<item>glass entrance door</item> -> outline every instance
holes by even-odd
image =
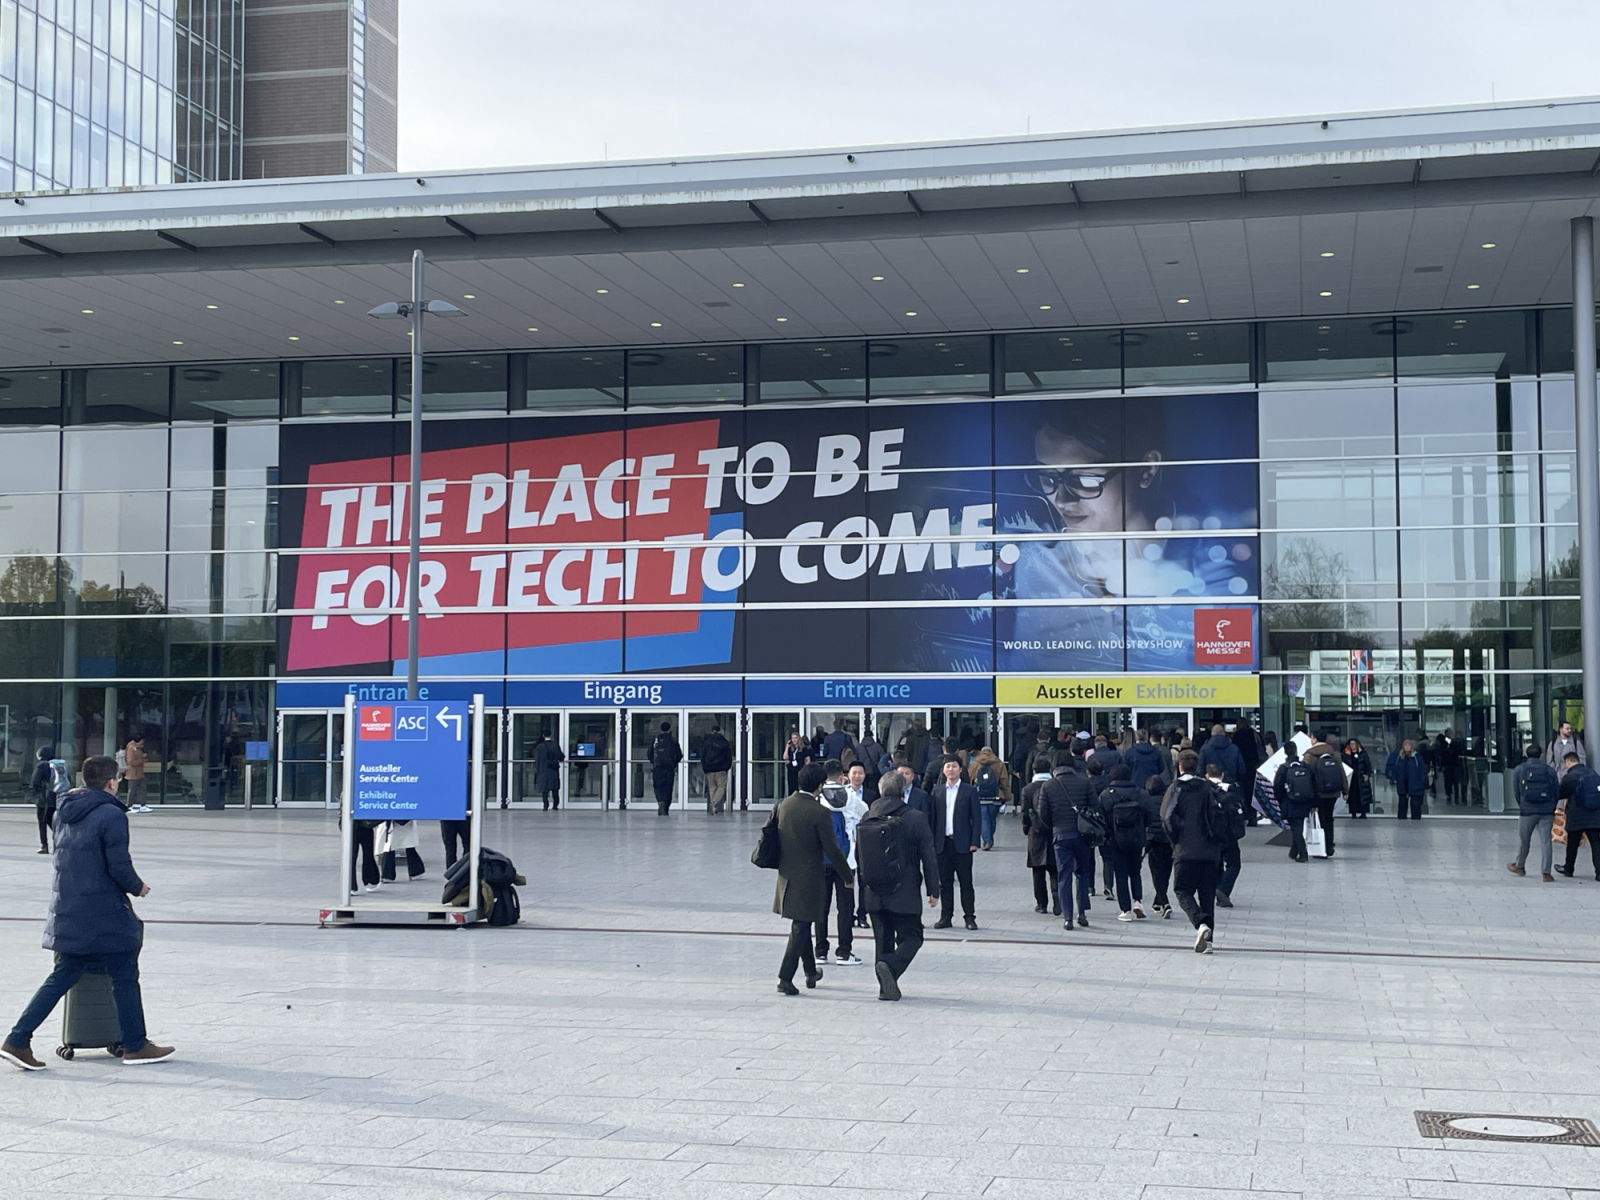
[[[662,732],[663,724],[686,752],[684,745],[685,714],[680,710],[629,709],[626,798],[634,804],[656,803],[653,781],[653,766],[648,755],[653,743]],[[684,778],[687,774],[685,763],[681,763],[673,783],[672,799],[674,806],[684,805],[685,801]]]
[[[991,744],[989,709],[969,710],[951,710],[945,711],[945,737],[954,739],[958,750],[974,753],[986,746],[999,750]]]
[[[1022,753],[1032,754],[1039,730],[1052,729],[1057,725],[1058,713],[1053,709],[1043,710],[1003,710],[1000,715],[1001,740],[1004,746],[995,748],[1009,762]],[[1024,761],[1022,765],[1025,773],[1028,764]]]
[[[1094,735],[1105,734],[1114,745],[1122,744],[1125,732],[1131,742],[1130,710],[1124,709],[1096,708],[1092,710],[1092,728],[1090,732]]]
[[[690,803],[703,806],[709,803],[708,789],[701,761],[702,746],[715,729],[728,741],[733,761],[727,772],[724,804],[735,804],[742,793],[737,784],[741,762],[738,750],[739,715],[736,710],[721,711],[691,711],[686,714],[684,726],[688,736],[681,738],[686,755],[682,773],[686,778],[684,794]]]
[[[876,739],[886,752],[893,756],[902,742],[919,726],[925,732],[931,729],[929,709],[874,709],[872,715],[873,732]],[[938,735],[927,732],[930,743],[939,744]]]
[[[277,794],[279,803],[314,803],[329,807],[336,806],[342,793],[344,715],[342,710],[278,711],[278,781]]]
[[[617,786],[618,736],[619,713],[614,710],[596,711],[568,711],[563,714],[565,725],[563,745],[566,754],[564,794],[568,802],[608,807],[622,798]]]
[[[1159,737],[1163,742],[1167,741],[1175,731],[1180,730],[1192,738],[1193,731],[1192,710],[1159,710],[1148,709],[1131,711],[1131,727],[1148,729],[1153,741]]]
[[[750,711],[747,760],[749,767],[747,793],[751,804],[773,804],[790,794],[795,789],[787,771],[787,747],[792,734],[800,734],[804,742],[803,715],[799,710],[781,711]]]
[[[561,715],[558,711],[516,712],[511,713],[508,759],[510,766],[508,798],[513,803],[542,802],[544,798],[540,790],[535,758],[541,739],[548,738],[561,748],[564,755],[570,754],[562,736]],[[565,763],[558,769],[557,780],[558,786],[564,781]],[[565,798],[564,786],[560,793]]]

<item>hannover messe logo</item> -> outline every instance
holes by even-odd
[[[1195,665],[1254,665],[1253,614],[1250,608],[1230,608],[1198,609],[1194,610]]]

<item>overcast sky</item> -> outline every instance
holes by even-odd
[[[1600,92],[1600,2],[1563,0],[1099,0],[470,0],[401,0],[400,163],[409,170],[676,156],[976,137],[1583,95]]]

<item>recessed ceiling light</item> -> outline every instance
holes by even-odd
[[[293,341],[297,341],[301,339],[297,336],[293,335],[288,336],[288,340]]]
[[[1481,285],[1477,284],[1467,284],[1467,290],[1478,290]]]
[[[1029,272],[1029,268],[1018,268],[1015,273],[1024,274]]]
[[[733,287],[738,288],[742,288],[746,286],[743,282],[737,282],[732,284]]]
[[[1187,298],[1179,298],[1177,301],[1178,304],[1186,304],[1191,301]]]
[[[528,327],[527,330],[529,332],[539,332],[538,327]]]
[[[1320,253],[1320,257],[1325,258],[1331,258],[1335,256],[1333,252],[1329,251],[1325,251]]]
[[[918,315],[918,312],[914,311],[908,311],[904,314],[909,317],[914,317]]]
[[[209,310],[216,310],[220,307],[215,304],[209,304],[205,306]]]
[[[659,322],[651,322],[649,327],[656,328],[661,328],[663,323]]]
[[[871,277],[872,281],[884,281],[885,277],[881,275],[875,275]]]
[[[608,294],[609,289],[601,288],[595,290],[597,294]]]
[[[1492,242],[1486,242],[1481,245],[1481,248],[1485,249],[1489,249],[1496,248],[1496,243]]]
[[[462,298],[466,300],[474,300],[477,298],[475,294],[464,294]]]
[[[1045,305],[1040,305],[1039,308],[1042,311],[1048,311],[1053,307],[1047,304]]]
[[[176,346],[180,346],[184,344],[184,342],[180,340],[173,340],[172,344]]]
[[[95,311],[92,309],[86,309],[88,308],[80,310],[80,312],[85,315],[92,315]]]
[[[1330,291],[1320,291],[1318,296],[1325,297],[1330,297],[1334,294]]]
[[[781,323],[789,321],[787,317],[779,317],[774,320]]]

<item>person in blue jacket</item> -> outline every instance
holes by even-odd
[[[137,960],[143,943],[143,926],[127,897],[148,895],[150,891],[130,862],[127,810],[116,798],[118,766],[110,756],[91,756],[83,762],[84,787],[68,792],[58,807],[52,896],[42,947],[55,952],[55,966],[0,1047],[0,1057],[25,1071],[46,1067],[30,1050],[32,1035],[86,971],[101,971],[111,976],[126,1065],[160,1062],[173,1056],[174,1049],[147,1040]]]
[[[1412,820],[1422,819],[1424,801],[1428,788],[1428,768],[1426,762],[1416,751],[1416,745],[1410,740],[1405,740],[1396,754],[1392,755],[1385,769],[1386,776],[1395,784],[1398,795],[1398,819],[1406,819],[1409,811]]]

